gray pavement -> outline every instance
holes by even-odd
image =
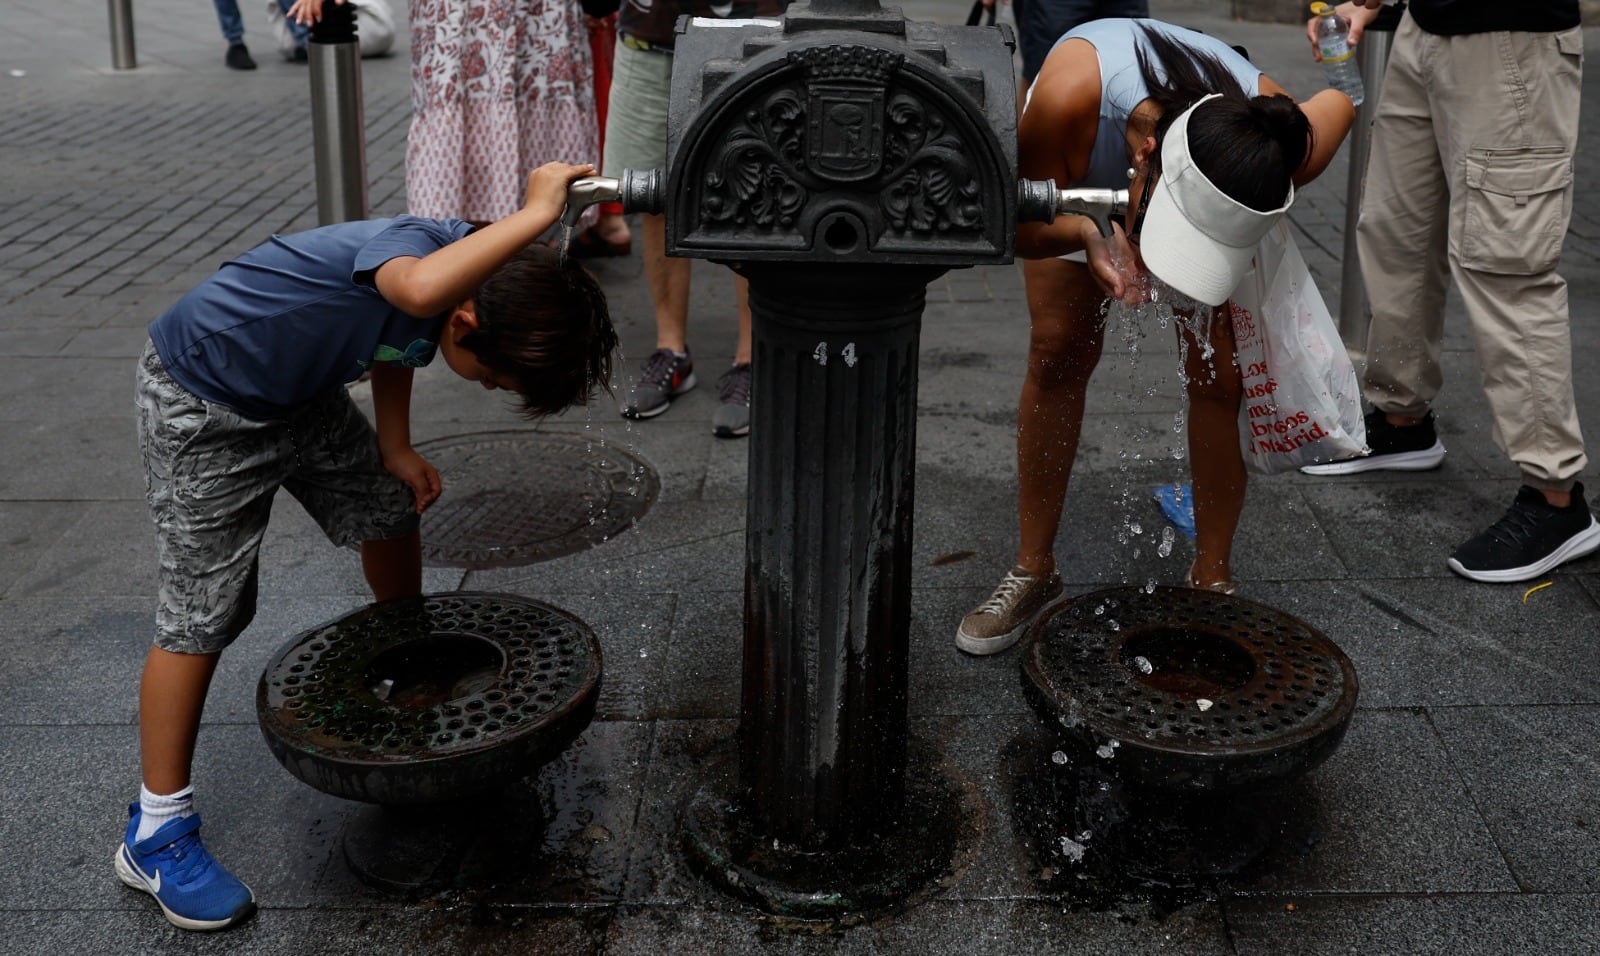
[[[273,761],[254,722],[254,683],[286,637],[367,600],[353,556],[329,547],[297,506],[281,506],[265,546],[259,617],[223,662],[207,710],[196,775],[211,847],[255,888],[263,910],[249,925],[216,938],[183,934],[114,878],[110,863],[125,804],[137,787],[136,683],[151,631],[153,559],[132,422],[131,376],[147,323],[224,259],[277,232],[315,226],[306,68],[274,60],[260,9],[245,10],[257,73],[227,72],[210,5],[197,0],[136,0],[138,70],[111,71],[105,5],[91,0],[7,0],[0,12],[0,331],[0,790],[0,952],[602,953],[1600,953],[1600,559],[1565,567],[1541,591],[1467,583],[1444,568],[1448,549],[1502,512],[1518,482],[1495,448],[1462,315],[1452,314],[1439,416],[1450,456],[1439,473],[1330,480],[1287,475],[1253,481],[1237,547],[1240,591],[1318,625],[1353,657],[1363,687],[1344,746],[1296,790],[1293,820],[1264,863],[1205,898],[1174,907],[1133,899],[1090,907],[1043,880],[1025,847],[1007,755],[1038,731],[1019,690],[1016,654],[966,659],[950,643],[955,624],[1007,568],[1015,546],[1014,414],[1028,332],[1016,266],[955,271],[931,286],[922,342],[910,711],[915,729],[966,771],[989,805],[974,861],[941,895],[901,914],[826,933],[782,927],[722,898],[686,870],[672,838],[676,807],[736,722],[745,444],[710,437],[714,388],[697,389],[657,420],[629,426],[604,405],[540,425],[624,443],[662,472],[661,498],[636,529],[592,550],[527,568],[482,572],[429,569],[427,587],[514,591],[564,606],[593,624],[604,642],[608,668],[599,717],[575,747],[528,786],[551,820],[523,877],[405,904],[362,887],[343,864],[337,835],[354,806],[304,787]],[[1110,350],[1097,382],[1058,553],[1070,592],[1126,581],[1179,582],[1191,553],[1157,557],[1151,486],[1184,475],[1174,424],[1180,394],[1167,335],[1149,331]],[[1592,436],[1600,435],[1599,197],[1580,187],[1562,267],[1571,284],[1579,402]],[[402,212],[408,75],[403,33],[397,56],[363,63],[373,215]],[[1318,77],[1297,27],[1227,21],[1221,0],[1154,1],[1157,14],[1237,41],[1293,92],[1310,93]],[[419,375],[413,418],[417,440],[525,426],[506,408],[437,368]],[[1346,171],[1339,164],[1302,193],[1291,218],[1329,303],[1336,311]],[[707,373],[731,358],[731,285],[724,269],[697,262],[691,341]],[[654,343],[637,257],[595,266],[613,304],[630,370]],[[916,0],[912,16],[959,22],[966,0]],[[1597,125],[1586,114],[1578,182],[1595,180]],[[1600,75],[1591,70],[1585,114],[1600,105]]]

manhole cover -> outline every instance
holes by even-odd
[[[421,518],[424,563],[429,565],[482,569],[525,565],[587,549],[624,531],[649,509],[660,489],[655,470],[642,459],[620,448],[573,434],[510,432],[473,434],[420,443],[416,449],[439,469],[445,493]]]
[[[1276,779],[1309,769],[1331,752],[1341,739],[1357,700],[1357,678],[1349,659],[1332,641],[1304,622],[1273,608],[1237,597],[1195,589],[1122,587],[1091,593],[1061,605],[1030,628],[1023,651],[1024,683],[1036,705],[1091,748],[1154,785],[1202,790]]]
[[[257,690],[257,716],[272,753],[301,781],[336,796],[387,804],[434,802],[480,792],[519,779],[571,742],[592,719],[601,678],[601,650],[593,631],[566,611],[513,595],[473,592],[456,592],[375,603],[291,638],[264,671]]]

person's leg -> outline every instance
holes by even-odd
[[[1104,322],[1099,310],[1104,297],[1082,264],[1049,259],[1025,262],[1023,269],[1030,314],[1030,335],[1028,363],[1019,401],[1017,451],[1020,538],[1016,564],[1035,576],[1049,576],[1055,572],[1054,546],[1080,435],[1089,379],[1099,360],[1103,344]]]
[[[411,489],[384,468],[373,426],[342,387],[295,411],[286,425],[296,437],[298,453],[292,474],[284,482],[284,489],[296,498],[336,547],[359,543],[363,572],[376,602],[422,594],[422,562],[417,501]]]
[[[114,861],[119,880],[154,897],[170,922],[182,928],[208,930],[233,926],[255,912],[254,899],[248,888],[208,855],[199,837],[199,818],[192,808],[191,768],[205,700],[219,652],[248,626],[255,609],[257,555],[285,458],[293,454],[277,425],[246,420],[221,407],[208,405],[180,387],[166,372],[152,346],[148,345],[139,365],[137,399],[139,432],[148,501],[157,531],[158,593],[156,645],[147,657],[140,687],[139,733],[142,786]]]
[[[384,540],[365,540],[360,545],[363,572],[377,602],[420,595],[422,590],[422,562],[419,530],[402,537]]]
[[[752,347],[752,321],[749,301],[748,280],[740,276],[735,276],[735,283],[737,322],[737,337],[734,364],[747,364],[751,361]]]
[[[228,46],[225,56],[225,63],[229,68],[237,70],[255,70],[256,65],[243,41],[244,25],[236,0],[214,0],[220,28]]]
[[[230,46],[243,42],[244,26],[241,14],[236,0],[213,0],[221,32],[225,40]]]
[[[1494,439],[1532,486],[1554,494],[1560,507],[1586,461],[1574,398],[1567,285],[1556,270],[1571,211],[1581,83],[1581,30],[1562,34],[1507,32],[1448,38],[1435,75],[1435,94],[1441,102],[1441,142],[1447,143],[1445,166],[1452,171],[1450,266],[1471,324],[1486,393],[1494,419]]]
[[[1104,329],[1101,307],[1104,298],[1084,265],[1053,259],[1023,263],[1030,316],[1030,336],[1028,362],[1018,408],[1017,457],[1020,537],[1016,565],[1006,573],[990,597],[962,619],[954,641],[961,651],[978,655],[998,653],[1013,645],[1062,589],[1053,550],[1081,430],[1088,383],[1102,350]]]
[[[1225,589],[1231,588],[1231,549],[1245,497],[1247,475],[1242,458],[1238,425],[1243,390],[1228,309],[1214,310],[1209,331],[1211,350],[1208,358],[1186,323],[1178,323],[1184,357],[1188,410],[1189,452],[1195,513],[1196,557],[1189,582],[1192,586]]]
[[[176,794],[190,785],[193,757],[207,691],[219,657],[219,652],[200,654],[175,653],[153,646],[148,654],[140,684],[139,700],[141,768],[144,786],[154,794]]]
[[[687,317],[692,261],[666,257],[665,217],[645,214],[641,224],[643,252],[642,263],[652,304],[656,331],[655,351],[644,362],[639,378],[626,391],[621,410],[624,417],[642,419],[663,413],[675,398],[694,387],[696,381],[687,343]],[[668,99],[671,84],[672,56],[658,52],[632,49],[621,41],[616,45],[606,127],[603,175],[619,179],[627,169],[643,170],[666,167]]]
[[[1421,419],[1442,385],[1440,358],[1447,274],[1446,259],[1449,191],[1436,137],[1434,109],[1427,86],[1427,47],[1439,39],[1422,33],[1408,17],[1396,33],[1374,129],[1358,228],[1358,254],[1372,313],[1367,343],[1363,393],[1373,407],[1403,420]]]
[[[647,213],[643,218],[643,267],[654,310],[657,349],[669,349],[680,354],[687,351],[687,314],[693,263],[691,259],[666,256],[665,216]]]
[[[1576,480],[1587,463],[1572,382],[1570,325],[1565,282],[1556,270],[1571,211],[1581,80],[1581,29],[1556,34],[1505,32],[1446,38],[1436,62],[1435,86],[1447,168],[1452,171],[1450,267],[1470,320],[1487,399],[1494,419],[1493,439],[1521,472],[1524,484],[1502,519],[1456,548],[1446,563],[1453,571],[1474,580],[1496,583],[1532,580],[1571,560],[1600,550],[1600,529]]]
[[[595,101],[602,157],[604,153],[604,134],[607,121],[614,58],[617,41],[617,13],[600,18],[586,18],[590,31],[590,47],[594,68]],[[631,249],[631,232],[624,217],[621,204],[616,202],[600,203],[598,220],[594,228],[595,233],[610,249],[613,254],[624,254]]]

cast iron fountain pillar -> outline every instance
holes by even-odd
[[[1018,205],[1010,31],[912,22],[874,0],[814,0],[795,4],[784,19],[706,24],[680,19],[670,104],[668,159],[659,209],[666,217],[668,254],[724,261],[749,280],[754,342],[742,691],[737,759],[697,793],[684,810],[684,840],[691,862],[724,888],[780,915],[830,918],[902,903],[957,872],[983,816],[971,789],[933,755],[908,754],[907,685],[918,339],[926,285],[950,268],[1012,261]]]

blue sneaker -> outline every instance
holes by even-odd
[[[148,839],[133,843],[140,812],[138,803],[129,807],[130,819],[124,840],[115,857],[115,870],[124,884],[154,896],[167,919],[177,927],[192,930],[221,930],[237,924],[255,914],[256,906],[252,892],[218,862],[203,846],[198,835],[200,820],[198,813],[166,822]]]

